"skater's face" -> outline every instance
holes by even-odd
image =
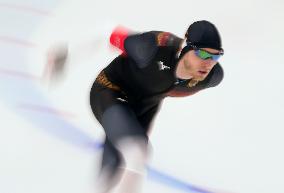
[[[217,63],[217,61],[216,61],[211,58],[206,59],[202,59],[197,53],[196,50],[189,50],[183,57],[183,61],[184,67],[189,74],[189,75],[195,79],[200,81],[204,80],[212,69]],[[202,50],[209,52],[209,53],[218,55],[220,52],[220,51],[215,49],[209,48],[202,48]]]

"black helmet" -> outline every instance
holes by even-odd
[[[200,21],[197,21],[190,25],[187,31],[185,36],[186,38],[186,45],[182,50],[180,57],[186,53],[187,52],[195,48],[205,48],[205,47],[219,50],[223,50],[222,47],[221,38],[217,29],[214,24],[208,21],[204,20]]]

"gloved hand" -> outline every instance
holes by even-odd
[[[58,43],[55,45],[50,47],[47,52],[47,55],[45,67],[43,74],[43,79],[45,82],[52,83],[53,83],[60,80],[59,79],[63,77],[63,76],[68,58],[68,47],[67,43]]]

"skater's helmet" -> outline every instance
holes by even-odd
[[[221,38],[219,33],[215,25],[210,22],[205,20],[200,20],[202,21],[197,21],[190,25],[185,35],[186,39],[186,45],[182,50],[180,56],[181,57],[187,52],[194,49],[203,48],[211,48],[222,51],[223,53]]]

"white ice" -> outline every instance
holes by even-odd
[[[86,193],[93,192],[93,182],[95,178],[100,152],[89,148],[91,144],[84,142],[101,141],[104,133],[91,113],[88,103],[89,89],[97,73],[119,53],[108,48],[107,36],[112,28],[120,24],[136,31],[159,30],[169,31],[182,37],[189,24],[196,20],[206,19],[216,24],[223,38],[224,56],[220,62],[225,72],[225,78],[218,87],[203,91],[191,97],[166,99],[157,119],[150,139],[154,150],[150,166],[185,182],[219,192],[248,193],[269,193],[284,192],[284,161],[283,148],[284,126],[283,122],[284,108],[283,48],[284,42],[283,10],[284,2],[279,0],[264,1],[250,0],[229,1],[221,0],[213,1],[205,0],[201,1],[181,0],[176,1],[148,0],[140,1],[132,0],[118,1],[70,0],[26,1],[14,0],[0,2],[0,170],[0,193]],[[65,76],[59,84],[49,86],[40,80],[44,66],[44,59],[47,47],[57,42],[67,42],[70,47],[70,61]],[[170,193],[182,191],[159,182],[150,177],[145,183],[145,193]]]

